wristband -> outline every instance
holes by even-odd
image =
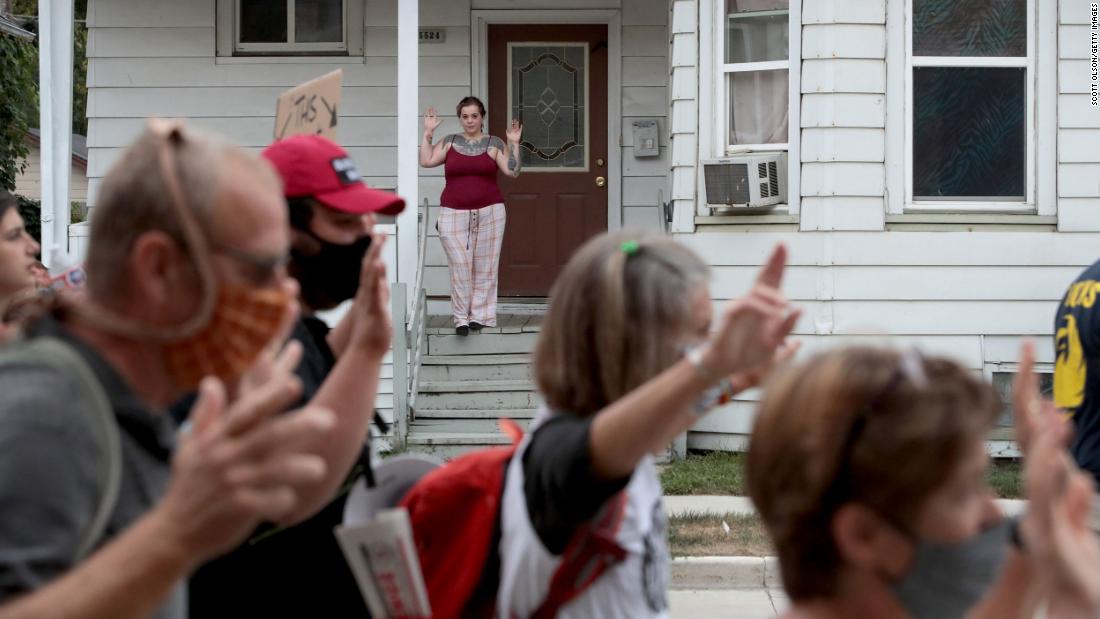
[[[732,381],[727,377],[719,383],[704,391],[695,404],[694,411],[697,416],[702,416],[717,407],[729,403],[733,398],[736,392],[733,385]]]
[[[694,407],[696,415],[701,416],[713,409],[729,402],[737,392],[729,376],[717,374],[703,362],[703,356],[706,345],[699,345],[686,350],[685,357],[692,366],[698,376],[710,386],[701,394]]]
[[[703,357],[705,345],[699,345],[686,350],[685,356],[696,372],[707,384],[716,384],[726,376],[716,373],[703,363]]]

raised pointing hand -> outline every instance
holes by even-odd
[[[786,337],[792,330],[800,315],[800,311],[791,307],[780,289],[787,256],[785,246],[778,245],[765,263],[748,295],[727,304],[721,313],[718,329],[709,340],[703,358],[704,365],[717,375],[727,375],[753,371],[766,366],[774,360],[776,351],[783,345]]]

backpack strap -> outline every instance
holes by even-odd
[[[99,478],[102,492],[92,518],[82,533],[74,553],[74,563],[83,559],[93,550],[103,535],[118,499],[122,473],[122,459],[119,432],[113,409],[105,392],[89,366],[70,345],[54,337],[39,337],[19,342],[5,348],[0,355],[0,365],[30,364],[47,366],[60,370],[76,380],[82,392],[84,402],[89,405],[92,414],[95,439],[100,449]]]
[[[626,558],[627,552],[617,543],[616,536],[625,512],[626,492],[621,491],[607,503],[598,521],[586,525],[576,532],[564,551],[562,559],[551,581],[549,591],[546,598],[529,619],[554,619],[561,608],[577,597],[589,587],[607,570]]]
[[[518,446],[518,445],[524,436],[524,430],[512,419],[505,417],[498,418],[498,429],[509,438],[514,446]]]

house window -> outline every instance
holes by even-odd
[[[786,150],[788,145],[789,117],[789,25],[789,0],[725,0],[721,33],[721,62],[725,105],[719,129],[720,138],[727,154],[756,150]]]
[[[995,427],[1002,428],[1013,428],[1015,423],[1015,413],[1013,403],[1013,393],[1012,388],[1016,375],[1016,371],[1006,371],[994,370],[991,375],[993,387],[1000,397],[1001,403],[1001,414]],[[1035,372],[1038,379],[1040,396],[1046,399],[1053,399],[1053,372],[1048,368],[1036,368]]]
[[[1034,211],[1034,103],[1035,61],[1034,0],[907,0],[910,23],[906,71],[906,149],[907,197],[910,210]]]
[[[234,7],[235,34],[234,51],[236,55],[342,55],[348,53],[347,18],[347,0],[235,0]]]

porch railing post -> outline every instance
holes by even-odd
[[[409,364],[407,334],[409,317],[406,302],[407,285],[403,283],[393,283],[391,290],[391,308],[394,332],[392,349],[393,385],[393,449],[398,452],[405,449],[408,429],[409,411],[409,382],[408,378]]]
[[[73,0],[39,0],[39,62],[42,193],[41,212],[41,240],[43,262],[52,268],[52,251],[55,245],[64,252],[68,252],[68,228],[70,221],[70,180],[71,160],[74,5]]]

